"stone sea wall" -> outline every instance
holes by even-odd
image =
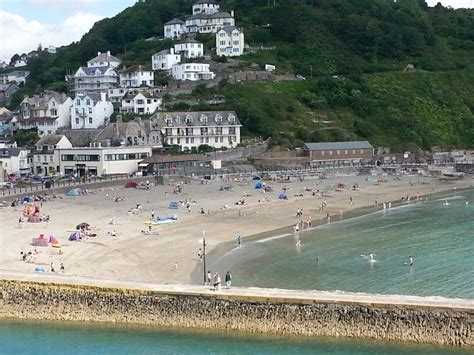
[[[387,304],[368,304],[352,302],[326,302],[318,300],[255,296],[221,293],[209,294],[153,291],[137,289],[128,289],[78,285],[64,285],[48,283],[13,281],[0,281],[0,318],[13,318],[80,321],[111,322],[208,329],[233,330],[255,333],[270,333],[282,335],[322,336],[377,339],[388,341],[404,341],[474,347],[474,309],[410,306]]]

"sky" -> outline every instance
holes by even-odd
[[[50,45],[59,46],[69,44],[80,39],[92,26],[97,21],[106,17],[112,17],[136,2],[136,0],[0,0],[0,59],[9,62],[11,57],[16,53],[21,54],[36,49],[40,43],[44,48]],[[441,0],[441,3],[445,6],[474,8],[474,0]],[[430,6],[435,6],[438,0],[427,0]]]

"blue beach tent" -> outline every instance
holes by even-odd
[[[257,182],[255,185],[255,189],[262,189],[263,188],[263,184],[261,182]]]
[[[288,200],[288,199],[287,195],[283,192],[282,191],[279,195],[279,200]]]
[[[80,194],[78,190],[76,189],[72,189],[68,191],[67,194],[69,196],[79,196]]]

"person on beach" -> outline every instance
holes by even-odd
[[[153,209],[151,212],[151,220],[154,220],[155,215],[155,211]]]
[[[197,254],[200,261],[202,261],[203,257],[203,252],[201,248],[200,247]]]
[[[207,285],[211,285],[211,283],[212,275],[210,269],[207,273]]]
[[[61,273],[64,273],[65,272],[65,268],[63,263],[61,261],[60,268]]]
[[[221,278],[217,271],[214,276],[214,290],[216,290],[216,291],[220,290],[221,284]]]
[[[237,240],[239,247],[242,245],[242,237],[243,236],[239,235],[237,236]]]
[[[226,275],[225,276],[225,280],[227,288],[230,288],[231,286],[232,281],[232,277],[230,273],[230,271],[227,271]]]
[[[50,267],[50,272],[54,273],[55,271],[54,267],[53,262],[51,262]]]

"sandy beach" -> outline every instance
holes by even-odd
[[[122,186],[93,190],[86,195],[71,197],[63,194],[43,203],[41,214],[50,215],[50,222],[32,223],[26,222],[22,229],[18,222],[23,206],[0,208],[0,269],[19,272],[33,273],[36,267],[41,267],[49,273],[51,262],[59,274],[61,262],[65,267],[65,274],[102,279],[160,283],[190,283],[193,270],[201,264],[197,253],[201,245],[200,241],[204,230],[208,253],[224,242],[236,242],[236,235],[249,236],[293,225],[310,217],[314,223],[322,219],[326,220],[328,213],[335,218],[357,208],[374,206],[377,199],[381,210],[384,202],[399,201],[408,195],[415,201],[417,192],[424,198],[430,194],[472,187],[474,180],[470,177],[454,181],[442,181],[436,178],[415,176],[389,177],[384,182],[367,181],[361,176],[341,176],[322,180],[316,179],[300,181],[295,179],[283,182],[266,182],[274,191],[265,193],[255,188],[255,181],[244,182],[215,180],[207,184],[201,184],[201,180],[195,179],[186,184],[179,178],[172,179],[165,186],[151,186],[150,190],[127,189]],[[80,222],[88,222],[97,236],[78,241],[69,241],[68,237]],[[55,236],[59,241],[61,248],[31,246],[32,238],[41,234]],[[178,214],[178,220],[171,223],[153,226],[151,234],[145,234],[141,231],[149,229],[145,223],[151,219],[153,210],[155,218]],[[347,185],[340,191],[330,191],[328,196],[313,195],[313,191],[322,190],[339,184]],[[34,251],[35,247],[38,252],[30,263],[22,261],[20,252]],[[168,208],[171,201],[191,201],[190,210],[180,204],[177,210]],[[279,200],[278,196],[286,186],[288,200]],[[173,191],[177,184],[182,185],[182,192],[176,195]],[[221,185],[232,185],[231,191],[220,191]],[[247,196],[244,205],[235,205],[243,196]],[[303,217],[295,217],[298,209],[303,209]],[[142,207],[135,213],[128,212],[138,205]],[[319,206],[326,200],[326,206],[321,213]],[[123,197],[123,201],[115,202],[117,196]],[[115,230],[116,236],[108,235]],[[355,183],[359,188],[352,190]]]

